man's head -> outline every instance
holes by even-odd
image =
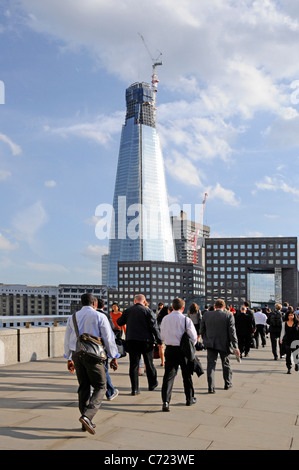
[[[94,307],[95,304],[97,304],[97,299],[92,294],[88,293],[83,293],[81,297],[81,302],[82,306],[90,306]]]
[[[134,304],[139,303],[143,305],[147,304],[146,303],[146,299],[144,295],[142,294],[137,294],[136,296],[135,294],[134,300]]]
[[[245,306],[242,306],[240,310],[242,313],[246,313],[247,309]]]
[[[103,309],[105,304],[104,300],[102,299],[97,299],[97,308],[99,309]]]
[[[220,299],[217,299],[215,303],[215,308],[217,309],[224,310],[225,308],[225,304],[224,300]]]
[[[281,311],[280,310],[282,309],[282,305],[280,303],[276,303],[275,306],[275,310]]]
[[[185,301],[183,299],[179,298],[175,298],[172,303],[173,310],[178,311],[183,311],[185,307]]]

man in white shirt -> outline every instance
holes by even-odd
[[[260,347],[259,346],[259,335],[261,338],[262,347],[265,347],[266,343],[266,333],[267,315],[261,311],[261,308],[257,308],[257,311],[254,312],[254,317],[256,325],[256,330],[254,334],[254,337],[256,341],[256,348]]]
[[[163,379],[162,390],[163,411],[169,411],[169,406],[174,380],[177,374],[178,368],[180,366],[183,379],[185,395],[186,397],[186,405],[189,406],[197,401],[196,400],[193,395],[193,387],[192,376],[188,365],[188,361],[184,355],[180,348],[180,342],[185,329],[195,345],[197,341],[197,334],[193,323],[190,318],[185,317],[183,313],[185,306],[184,300],[177,298],[172,302],[173,311],[164,317],[160,327],[161,337],[166,346],[165,355],[165,370]]]
[[[65,351],[64,356],[68,361],[68,370],[72,373],[76,372],[79,385],[78,391],[79,405],[81,416],[79,420],[82,425],[82,429],[87,431],[92,434],[95,434],[95,425],[91,422],[100,407],[106,390],[106,374],[104,362],[90,359],[80,352],[76,352],[77,335],[76,334],[72,316],[68,320],[65,335],[64,349]],[[78,326],[79,334],[88,333],[101,338],[104,344],[107,355],[112,359],[109,366],[116,370],[117,364],[116,358],[120,356],[115,342],[115,337],[108,320],[104,314],[96,311],[97,305],[97,299],[91,294],[86,293],[81,296],[82,309],[76,312],[76,319]],[[90,392],[93,387],[93,393]]]

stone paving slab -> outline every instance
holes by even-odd
[[[146,376],[140,377],[141,395],[130,396],[130,384],[128,374],[128,358],[120,359],[118,372],[111,372],[112,382],[120,391],[119,396],[111,402],[105,400],[95,418],[96,432],[94,436],[82,432],[77,405],[77,379],[66,370],[66,361],[62,358],[23,363],[0,367],[0,450],[101,450],[107,453],[146,450],[156,452],[163,451],[244,450],[299,450],[299,406],[296,399],[299,387],[299,371],[287,376],[284,358],[274,362],[269,344],[264,348],[250,351],[250,355],[239,364],[232,356],[233,388],[224,391],[220,359],[218,361],[216,375],[216,393],[212,395],[207,393],[206,375],[193,378],[197,403],[186,408],[180,372],[175,381],[169,413],[161,412],[161,387],[164,369],[159,365],[160,360],[154,360],[158,373],[159,387],[153,392],[148,391]],[[198,354],[202,364],[206,368],[206,354],[204,350]]]

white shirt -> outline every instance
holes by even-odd
[[[105,314],[98,312],[90,306],[85,306],[75,314],[78,326],[79,334],[88,333],[97,337],[101,337],[107,353],[109,357],[116,358],[120,356],[115,341],[115,336],[113,331]],[[76,348],[77,336],[74,327],[72,316],[68,318],[65,335],[64,350],[64,357],[71,360],[72,353]]]
[[[260,324],[265,325],[267,320],[267,315],[260,311],[256,311],[258,312],[254,312],[254,316],[256,324]]]
[[[181,338],[185,330],[185,319],[186,321],[186,329],[187,333],[193,341],[195,345],[197,341],[197,333],[193,323],[190,318],[184,316],[181,312],[177,311],[173,311],[165,316],[162,321],[160,327],[160,331],[162,340],[164,341],[166,345],[179,346],[180,344]]]

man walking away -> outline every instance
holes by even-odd
[[[256,329],[254,336],[256,341],[256,348],[260,347],[259,346],[259,336],[261,339],[262,347],[265,347],[266,343],[266,333],[267,315],[261,311],[261,308],[257,308],[257,310],[254,314]]]
[[[72,316],[68,320],[65,335],[64,347],[65,351],[64,355],[68,360],[68,370],[72,373],[76,372],[77,378],[79,385],[78,391],[79,405],[81,416],[79,420],[85,430],[92,434],[95,434],[95,426],[92,421],[100,407],[102,401],[106,390],[106,375],[104,361],[89,358],[81,352],[76,352],[77,337]],[[112,359],[109,366],[117,370],[117,363],[116,359],[119,355],[115,341],[113,332],[106,317],[102,314],[96,311],[97,305],[97,299],[91,294],[86,293],[81,296],[82,309],[75,313],[78,326],[79,334],[88,333],[94,336],[101,338],[105,346],[108,356]],[[93,393],[90,392],[93,387]]]
[[[274,357],[274,361],[278,359],[277,345],[277,341],[279,345],[280,358],[281,357],[283,356],[282,345],[280,342],[280,337],[282,326],[283,317],[281,311],[282,305],[278,303],[276,303],[274,312],[271,312],[268,317],[267,322],[269,325],[269,330],[271,343],[272,351]]]
[[[247,357],[249,353],[251,343],[252,335],[255,330],[255,324],[254,320],[252,316],[246,313],[246,307],[242,306],[239,312],[234,316],[235,322],[236,332],[238,340],[238,345],[240,350],[241,358],[243,353]]]
[[[145,295],[139,294],[135,296],[134,305],[125,310],[120,318],[117,319],[117,324],[120,326],[126,325],[126,341],[130,364],[129,369],[129,373],[131,384],[131,395],[135,395],[139,394],[139,363],[142,354],[146,370],[149,390],[153,390],[158,386],[157,373],[153,361],[153,351],[154,343],[161,345],[162,343],[156,317],[154,313],[150,309],[145,306],[146,300]]]
[[[169,406],[174,380],[177,374],[178,368],[180,365],[183,380],[185,396],[186,396],[186,405],[189,406],[197,401],[196,400],[193,395],[193,388],[192,377],[190,369],[188,366],[188,360],[184,355],[180,347],[181,339],[185,330],[185,320],[186,322],[186,331],[195,345],[197,341],[197,333],[194,325],[191,319],[183,315],[185,304],[184,300],[177,298],[172,302],[173,311],[163,318],[160,329],[162,339],[165,343],[166,347],[165,354],[165,370],[163,379],[162,390],[163,411],[169,411]]]
[[[200,332],[204,346],[207,350],[207,371],[208,389],[209,393],[215,393],[215,372],[218,355],[219,353],[222,363],[223,374],[224,382],[224,388],[229,389],[232,385],[232,373],[230,365],[229,354],[234,352],[239,355],[238,343],[235,326],[234,316],[229,312],[225,311],[225,303],[222,299],[218,299],[215,303],[216,310],[212,311],[206,311],[203,315],[201,323],[201,328]]]

